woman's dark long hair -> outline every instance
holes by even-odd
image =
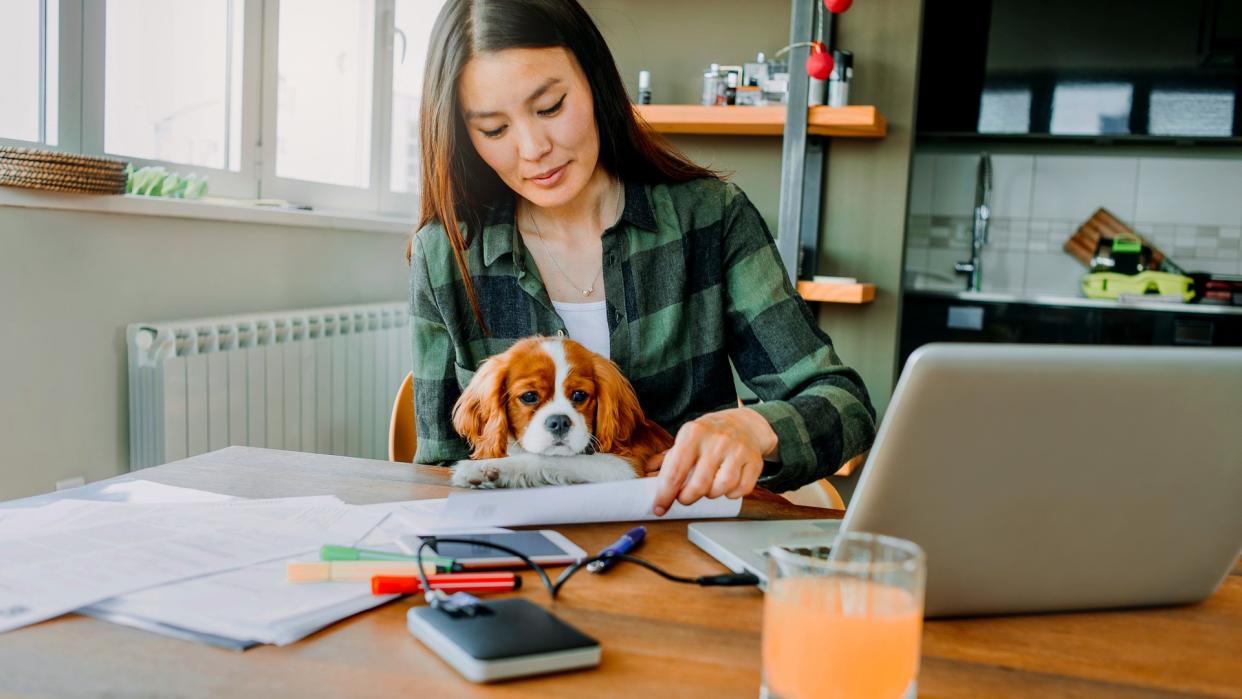
[[[635,115],[608,45],[590,17],[576,0],[448,0],[434,23],[425,69],[420,115],[421,209],[417,230],[434,221],[444,225],[474,314],[484,333],[488,333],[466,263],[465,250],[482,229],[487,208],[510,190],[476,152],[462,120],[457,88],[464,67],[473,56],[515,48],[565,47],[575,58],[585,74],[592,93],[600,146],[599,165],[621,180],[654,183],[681,182],[704,177],[719,177],[718,173],[695,164]],[[467,230],[464,239],[459,225]]]

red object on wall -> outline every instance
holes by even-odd
[[[806,69],[809,76],[815,79],[822,80],[827,80],[833,68],[834,63],[831,54],[827,52],[826,48],[822,42],[813,42],[811,52],[806,61]]]
[[[824,4],[828,11],[838,14],[846,12],[852,6],[853,0],[824,0]]]

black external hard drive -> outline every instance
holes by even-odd
[[[436,608],[421,606],[411,608],[406,616],[409,632],[472,682],[483,682],[597,666],[602,655],[599,643],[535,604],[522,598],[486,601],[485,606],[474,616],[455,616]]]

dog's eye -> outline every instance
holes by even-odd
[[[534,391],[527,391],[519,396],[519,399],[523,404],[530,405],[537,403],[539,399],[538,394]]]
[[[572,392],[570,397],[572,402],[576,403],[580,403],[585,401],[588,397],[586,392],[582,390],[576,390]]]

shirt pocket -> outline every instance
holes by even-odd
[[[469,369],[454,361],[453,368],[460,387],[463,391],[473,378],[476,373],[476,370]]]

